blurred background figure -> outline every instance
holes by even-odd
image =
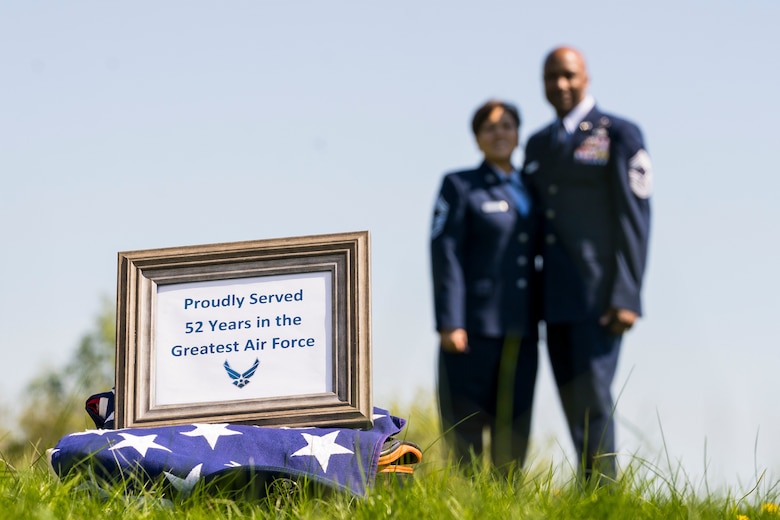
[[[546,96],[558,118],[528,140],[522,178],[538,199],[543,231],[543,316],[551,364],[570,432],[586,479],[595,470],[609,477],[616,476],[612,386],[623,333],[630,329],[641,313],[640,295],[645,268],[650,224],[651,165],[639,128],[633,123],[600,111],[587,91],[589,80],[584,58],[580,52],[570,47],[560,47],[550,53],[544,62],[543,77]]]
[[[520,121],[518,110],[508,103],[492,100],[477,108],[472,121],[472,130],[484,160],[477,168],[450,173],[444,176],[434,210],[431,234],[431,255],[436,326],[440,338],[438,394],[443,427],[457,461],[468,461],[471,455],[480,456],[489,450],[493,463],[504,470],[523,464],[527,449],[537,366],[537,320],[532,303],[535,289],[533,251],[536,234],[533,203],[512,163],[512,155],[518,145]]]

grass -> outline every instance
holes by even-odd
[[[687,480],[683,471],[662,458],[661,465],[635,457],[622,471],[617,483],[594,489],[582,489],[571,467],[553,465],[543,460],[534,460],[525,471],[507,480],[481,467],[461,468],[448,464],[437,436],[438,426],[435,409],[415,408],[402,415],[409,418],[406,435],[424,448],[424,458],[411,480],[380,480],[365,497],[360,498],[307,485],[299,486],[297,493],[273,493],[262,499],[250,489],[240,496],[213,489],[198,488],[188,497],[169,496],[163,488],[146,489],[129,494],[120,485],[100,489],[81,479],[69,479],[62,482],[49,472],[44,456],[32,448],[26,460],[16,466],[0,460],[0,518],[19,519],[113,518],[134,519],[277,519],[372,519],[382,518],[441,519],[724,519],[779,519],[777,484],[758,481],[753,489],[741,496],[727,491],[715,494],[701,493]]]

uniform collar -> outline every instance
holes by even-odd
[[[484,166],[486,166],[489,172],[493,173],[499,181],[507,180],[513,177],[513,176],[519,178],[519,173],[517,169],[513,166],[511,171],[508,174],[492,164],[488,161],[484,161]]]
[[[567,114],[562,120],[562,122],[568,134],[573,135],[580,124],[595,106],[595,99],[590,95],[586,95],[584,99]]]

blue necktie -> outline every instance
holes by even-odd
[[[506,182],[509,191],[512,196],[519,214],[526,217],[530,212],[531,204],[530,198],[525,188],[522,184],[518,175],[517,172],[513,172],[508,178]]]
[[[564,125],[563,120],[558,120],[556,127],[556,132],[554,144],[554,148],[562,148],[566,145],[569,135]]]

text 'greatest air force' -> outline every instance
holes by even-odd
[[[315,337],[297,337],[294,333],[290,335],[280,335],[265,339],[257,338],[238,341],[233,340],[217,342],[191,344],[187,345],[178,344],[171,348],[171,355],[175,357],[187,357],[240,352],[249,350],[254,351],[316,347]],[[253,329],[283,328],[298,327],[303,324],[303,317],[282,313],[277,315],[267,316],[255,316],[249,319],[229,320],[212,319],[188,321],[184,323],[184,335],[191,335],[226,332]],[[183,301],[184,311],[230,308],[240,309],[245,305],[257,305],[302,302],[304,298],[304,292],[302,288],[296,292],[289,292],[277,294],[261,294],[253,293],[246,296],[231,294],[218,298],[208,298],[200,299],[187,297]]]

